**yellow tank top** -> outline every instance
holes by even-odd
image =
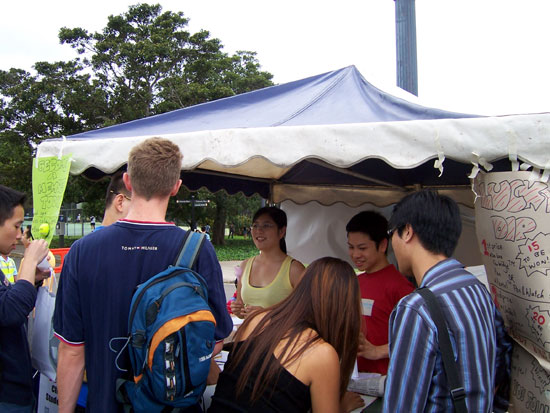
[[[292,292],[293,288],[290,282],[290,266],[293,259],[288,255],[283,262],[274,280],[268,285],[264,287],[255,287],[251,285],[249,281],[250,273],[255,257],[248,260],[242,277],[241,286],[241,297],[245,305],[260,306],[266,308],[278,303],[288,296]]]

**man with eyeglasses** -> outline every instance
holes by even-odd
[[[129,207],[130,207],[131,195],[124,185],[123,178],[123,172],[118,172],[112,176],[111,180],[107,189],[105,204],[105,210],[102,224],[95,229],[99,230],[114,223],[120,219],[125,218],[128,213]]]
[[[131,193],[127,190],[123,180],[123,172],[117,172],[112,176],[106,192],[105,203],[105,210],[103,219],[101,225],[95,227],[94,232],[102,229],[116,222],[121,219],[124,219],[128,213],[131,199]],[[86,408],[86,396],[88,392],[87,384],[85,381],[82,385],[77,404],[82,407]]]
[[[462,264],[451,257],[457,244],[461,231],[461,220],[459,208],[453,200],[434,191],[425,190],[407,195],[395,206],[389,222],[392,246],[401,272],[406,275],[413,275],[420,288],[427,287],[434,294],[448,328],[453,355],[453,370],[457,371],[461,386],[455,388],[451,396],[451,388],[443,364],[437,328],[424,298],[418,293],[412,293],[401,300],[393,311],[390,318],[389,345],[390,361],[384,397],[384,412],[454,412],[453,399],[459,404],[464,400],[469,412],[506,412],[511,350],[511,341],[505,332],[502,319],[485,286],[474,276],[465,270]]]

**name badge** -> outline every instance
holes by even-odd
[[[362,314],[365,316],[371,316],[372,312],[372,308],[374,303],[374,300],[370,299],[363,299],[361,300],[362,304]]]

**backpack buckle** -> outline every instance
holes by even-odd
[[[452,389],[450,392],[453,400],[456,401],[460,400],[465,399],[466,395],[465,390],[463,387],[458,387],[460,388]]]

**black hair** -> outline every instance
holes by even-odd
[[[32,225],[27,225],[24,231],[22,226],[21,229],[24,236],[25,231],[27,231],[28,235],[28,237],[31,241],[35,239],[34,238],[32,234]]]
[[[123,177],[124,171],[119,171],[114,174],[111,178],[110,182],[107,188],[105,200],[105,207],[108,208],[112,203],[117,194],[121,194],[125,196],[129,195],[127,190],[123,181]]]
[[[461,233],[462,227],[459,208],[455,201],[432,190],[424,190],[406,195],[399,203],[395,205],[389,223],[390,229],[395,230],[400,237],[407,223],[411,226],[424,248],[432,253],[445,255],[447,257],[451,257],[456,247]]]
[[[263,207],[256,211],[256,213],[254,214],[252,222],[255,222],[260,216],[265,214],[269,215],[271,219],[275,222],[279,230],[287,226],[287,217],[285,212],[279,208],[270,206],[266,207]],[[287,251],[285,237],[283,236],[280,241],[279,247],[286,255]]]
[[[388,229],[388,220],[382,215],[375,211],[362,211],[352,217],[345,227],[348,234],[351,232],[359,232],[369,236],[376,246],[377,249],[384,239],[388,239],[387,231]]]
[[[13,216],[15,208],[20,205],[23,207],[27,196],[23,193],[2,185],[0,185],[0,226],[4,224],[5,221]]]

